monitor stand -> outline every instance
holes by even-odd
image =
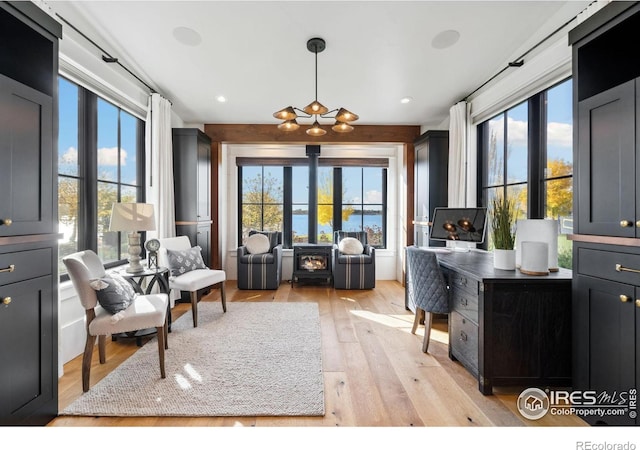
[[[468,243],[463,243],[459,241],[453,241],[453,246],[449,247],[450,250],[454,252],[458,252],[463,253],[470,252],[471,249]]]

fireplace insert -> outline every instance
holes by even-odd
[[[331,266],[332,248],[332,244],[294,244],[293,248],[294,252],[292,284],[301,280],[310,281],[318,281],[332,283],[332,273]]]

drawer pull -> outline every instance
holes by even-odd
[[[620,222],[620,226],[623,227],[627,227],[631,226],[632,222],[628,220],[621,220]]]
[[[15,270],[15,266],[14,264],[10,264],[8,267],[0,269],[0,273],[5,272],[13,272]]]
[[[7,306],[11,303],[12,299],[10,296],[9,296],[2,298],[2,303],[6,306]]]
[[[635,305],[640,308],[640,299],[636,299],[635,301]]]
[[[6,219],[0,219],[0,225],[10,226],[12,223],[12,219],[8,218],[4,218]]]
[[[619,297],[621,302],[625,303],[629,301],[630,299],[630,297],[623,294],[622,293]]]
[[[622,264],[616,264],[615,266],[615,270],[619,272],[625,272],[640,273],[640,270],[626,267],[621,265]]]
[[[460,334],[460,339],[461,341],[465,341],[466,342],[468,338],[466,333],[463,331],[461,331]]]

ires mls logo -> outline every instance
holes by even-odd
[[[537,388],[526,388],[517,399],[517,407],[521,415],[530,420],[537,420],[549,413],[553,415],[572,415],[605,417],[606,416],[627,416],[635,420],[637,414],[637,390],[634,388],[627,391],[600,392],[594,391],[568,391],[562,390],[552,391],[548,390],[544,391]]]

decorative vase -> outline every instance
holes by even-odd
[[[511,249],[510,250],[504,249],[493,249],[494,264],[494,268],[502,270],[515,270],[516,266],[515,262],[516,256],[515,250]]]

